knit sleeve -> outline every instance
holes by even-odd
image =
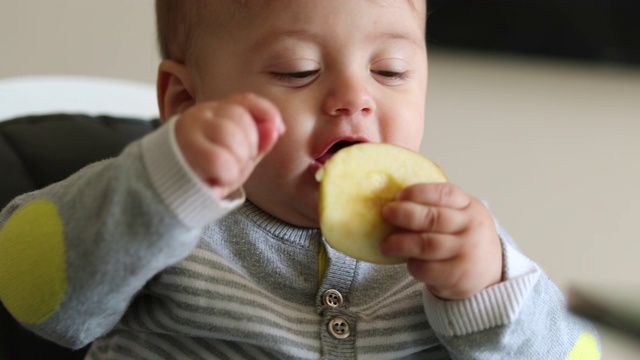
[[[155,274],[187,256],[196,245],[204,225],[220,217],[244,201],[244,194],[240,191],[229,201],[216,199],[188,170],[173,140],[173,126],[169,124],[127,147],[120,156],[87,166],[63,181],[14,199],[0,214],[0,298],[7,309],[22,325],[42,336],[68,347],[79,348],[110,330],[120,319],[132,299]]]
[[[504,267],[504,281],[488,288],[467,299],[454,301],[444,301],[432,295],[425,287],[423,294],[426,313],[430,323],[454,359],[501,359],[510,358],[543,359],[578,359],[593,360],[600,359],[600,346],[595,328],[589,323],[567,312],[564,296],[537,265],[522,254],[517,248],[508,234],[498,225],[503,247]]]

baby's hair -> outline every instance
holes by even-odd
[[[231,19],[235,14],[226,13],[223,17],[216,17],[210,7],[220,0],[155,0],[158,44],[161,57],[165,59],[171,59],[183,63],[197,61],[196,44],[199,36],[203,34],[203,29],[212,32],[220,30],[222,26],[219,22]],[[408,1],[413,10],[417,10],[413,1]],[[243,4],[245,0],[225,0]],[[385,0],[377,0],[383,3]],[[386,0],[392,2],[398,0]]]
[[[192,54],[193,45],[199,32],[198,29],[203,26],[206,21],[207,16],[202,16],[205,12],[208,0],[156,0],[155,6],[156,10],[157,34],[160,54],[163,59],[172,59],[181,62],[185,62]]]

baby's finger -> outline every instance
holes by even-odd
[[[234,155],[239,163],[244,163],[257,157],[258,153],[257,147],[258,141],[258,137],[251,116],[242,108],[238,106],[228,106],[222,112],[221,116],[208,126],[203,127],[202,133],[204,146],[211,147],[212,154],[216,153],[215,151],[216,147],[222,147]]]
[[[401,228],[417,232],[425,232],[448,233],[454,234],[464,231],[468,226],[470,220],[468,212],[458,210],[444,207],[430,206],[422,205],[418,203],[406,201],[395,201],[384,205],[382,212],[382,216],[385,221]]]
[[[449,183],[421,183],[409,186],[402,190],[398,195],[397,200],[406,200],[428,205],[447,207],[458,209],[462,209],[470,205],[471,201],[471,197],[461,189],[453,184]]]
[[[250,93],[246,93],[237,96],[236,102],[244,106],[251,115],[257,128],[259,142],[258,143],[258,155],[263,155],[270,151],[275,144],[277,140],[285,131],[285,126],[278,108],[270,101],[260,96]]]
[[[203,177],[210,186],[219,186],[223,187],[236,184],[243,171],[241,164],[236,160],[238,159],[237,154],[235,154],[225,147],[214,144],[209,145],[209,151],[200,159],[203,163],[200,168],[203,169]]]
[[[416,259],[426,261],[437,261],[449,259],[458,255],[461,250],[462,242],[460,238],[454,235],[430,233],[396,233],[391,235],[382,242],[381,247],[381,251],[385,256],[392,257],[402,257]]]

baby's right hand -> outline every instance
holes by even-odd
[[[233,96],[217,101],[198,103],[185,111],[175,125],[175,134],[178,145],[188,164],[197,176],[205,182],[218,197],[222,199],[243,185],[261,158],[271,150],[285,129],[279,110],[275,105],[266,99],[254,94],[247,93]]]

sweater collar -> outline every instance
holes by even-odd
[[[297,246],[306,248],[311,247],[317,248],[321,240],[321,233],[319,228],[303,227],[295,226],[281,220],[266,212],[248,200],[238,209],[238,213],[247,220],[251,222],[256,226],[274,237],[284,242],[290,243]]]

